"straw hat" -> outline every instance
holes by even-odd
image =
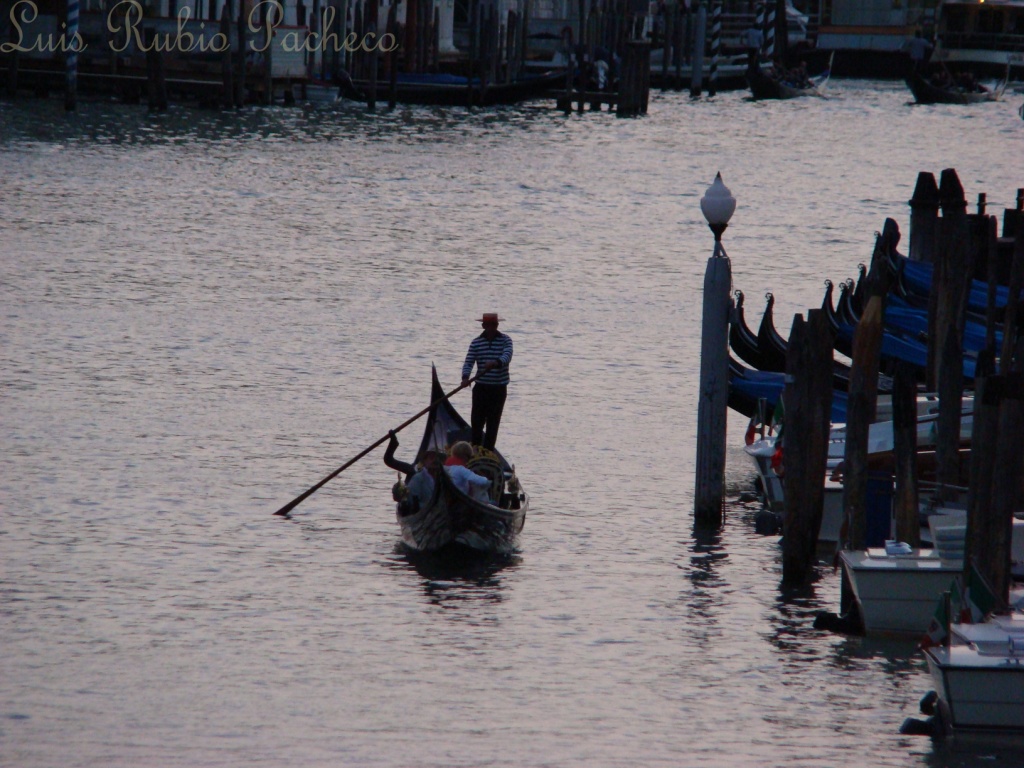
[[[487,323],[497,323],[503,321],[503,319],[498,317],[498,313],[484,313],[478,322]]]

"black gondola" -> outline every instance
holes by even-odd
[[[744,311],[744,293],[738,290],[734,292],[735,304],[733,320],[730,324],[730,347],[742,361],[758,370],[784,370],[785,358],[781,358],[782,368],[777,367],[780,361],[777,355],[772,354],[772,350],[762,351],[757,334],[752,331],[746,323]]]
[[[825,88],[830,77],[833,53],[829,59],[828,66],[823,72],[811,77],[807,77],[801,82],[790,82],[784,77],[779,77],[763,70],[758,61],[752,61],[746,72],[747,83],[755,100],[766,99],[789,99],[806,96],[814,96],[823,97]]]
[[[485,553],[507,554],[515,551],[529,505],[528,497],[520,486],[513,467],[498,451],[485,451],[468,463],[471,470],[492,479],[489,495],[492,504],[471,497],[457,489],[445,471],[440,471],[431,500],[423,507],[410,509],[405,500],[398,502],[396,510],[404,544],[412,550],[423,552],[435,552],[458,546]],[[469,425],[448,401],[433,368],[431,402],[440,401],[430,412],[416,459],[420,463],[429,449],[444,452],[457,440],[468,439]]]
[[[997,85],[992,90],[979,85],[964,87],[951,83],[940,86],[927,79],[917,71],[906,78],[906,82],[918,104],[973,104],[1000,100],[1006,87],[1007,82],[1005,78]]]

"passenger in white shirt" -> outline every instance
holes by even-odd
[[[471,443],[461,441],[452,446],[451,457],[446,461],[445,469],[458,489],[472,498],[489,503],[488,487],[492,484],[490,479],[472,472],[466,465],[473,456],[473,449]]]

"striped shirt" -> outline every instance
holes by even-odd
[[[509,367],[513,352],[512,338],[499,332],[489,341],[483,333],[474,339],[470,344],[462,371],[462,378],[469,378],[475,363],[479,371],[487,362],[496,361],[501,363],[500,367],[495,368],[481,375],[476,381],[481,384],[504,386],[510,382]]]

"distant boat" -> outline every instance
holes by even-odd
[[[657,48],[651,50],[650,67],[651,84],[655,86],[663,86],[674,84],[688,87],[693,78],[694,71],[692,63],[684,63],[677,66],[672,62],[664,62],[665,48]],[[720,91],[737,90],[746,87],[747,57],[745,53],[719,57],[716,70],[716,89]],[[707,89],[710,83],[710,55],[703,58],[702,79],[702,88]]]
[[[938,84],[916,72],[907,77],[906,82],[918,104],[972,104],[998,101],[1002,98],[1007,82],[1006,77],[991,88],[979,84],[967,86],[957,85],[955,79],[946,85]]]
[[[420,74],[398,73],[395,85],[395,101],[404,104],[443,106],[483,107],[514,104],[545,97],[555,88],[564,86],[566,75],[564,71],[553,70],[538,74],[527,74],[507,82],[495,82],[451,74]],[[341,93],[344,98],[364,102],[369,100],[371,83],[366,80],[353,80],[346,77],[341,81]],[[379,104],[389,101],[390,85],[387,76],[377,80],[375,99]]]
[[[828,66],[823,72],[800,81],[789,79],[784,75],[780,76],[765,71],[761,68],[760,63],[755,63],[747,69],[747,81],[753,96],[754,100],[769,99],[789,99],[807,96],[824,97],[824,90],[829,80],[834,54],[831,54]]]
[[[981,3],[977,0],[942,0],[936,8],[936,45],[931,57],[931,63],[947,65],[954,69],[965,67],[977,74],[988,77],[999,77],[1008,66],[1014,70],[1011,74],[1018,80],[1024,72],[1024,0],[1000,0]]]
[[[476,473],[489,477],[492,483],[489,493],[491,503],[472,498],[458,489],[444,470],[439,473],[432,497],[424,508],[409,510],[400,502],[396,510],[404,544],[417,552],[435,552],[459,546],[484,553],[509,554],[516,550],[518,536],[524,525],[529,502],[519,483],[513,466],[497,451],[488,451],[472,460],[467,466]],[[437,403],[428,417],[424,435],[415,460],[420,463],[429,449],[444,452],[456,441],[467,438],[469,426],[448,400],[433,369],[431,402]]]

